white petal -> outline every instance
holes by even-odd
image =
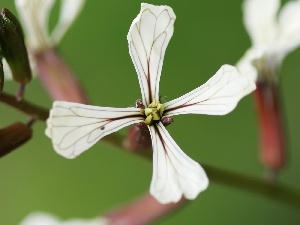
[[[268,44],[274,40],[277,31],[276,14],[278,10],[279,6],[279,0],[245,0],[243,5],[244,17],[244,23],[247,30],[251,38],[253,46]]]
[[[58,22],[52,33],[52,39],[56,46],[59,43],[73,22],[81,11],[85,2],[85,0],[62,0],[61,3],[60,14]]]
[[[22,23],[26,34],[26,38],[30,49],[36,51],[47,46],[52,45],[52,44],[49,38],[48,31],[48,22],[51,10],[54,4],[54,0],[15,0],[15,4],[19,14],[21,23]]]
[[[3,64],[4,78],[10,80],[12,79],[12,73],[7,62],[5,58],[2,59]]]
[[[235,108],[239,100],[243,97],[248,94],[255,89],[255,84],[246,77],[241,75],[240,74],[235,67],[228,65],[223,65],[212,78],[209,79],[205,84],[182,96],[164,104],[165,108],[164,115],[171,116],[181,114],[198,114],[221,115],[227,114]]]
[[[158,123],[157,125],[149,127],[152,140],[153,150],[153,174],[151,183],[150,192],[160,203],[165,204],[173,202],[177,202],[181,199],[182,195],[188,199],[195,199],[200,192],[204,191],[207,187],[209,182],[206,173],[200,165],[185,154],[175,142],[161,123]]]
[[[137,72],[140,86],[142,94],[143,102],[146,106],[150,104],[154,98],[158,99],[158,95],[159,83],[163,61],[166,48],[173,33],[173,25],[176,17],[172,9],[167,6],[156,6],[144,3],[141,3],[141,10],[139,14],[134,20],[131,26],[127,37],[129,45],[129,52]]]
[[[93,106],[61,101],[55,101],[50,112],[50,116],[47,121],[46,135],[51,139],[56,152],[67,158],[74,158],[92,146],[103,137],[117,131],[122,128],[129,125],[143,121],[143,118],[139,108],[114,108]]]
[[[110,223],[104,218],[85,219],[77,218],[71,219],[64,221],[61,220],[54,216],[53,215],[42,212],[36,212],[28,215],[19,225],[107,225]]]
[[[296,1],[288,1],[282,9],[279,15],[279,22],[278,39],[275,47],[273,48],[278,49],[278,54],[281,54],[283,58],[287,53],[293,50],[298,47],[299,47],[300,43],[300,0]]]
[[[256,59],[257,61],[260,60],[262,58],[265,51],[263,49],[257,48],[252,48],[248,49],[242,58],[237,62],[236,66],[241,75],[245,76],[250,80],[253,82],[256,82],[258,77],[258,73],[257,69],[254,65],[253,63]]]
[[[52,215],[46,213],[40,212],[36,212],[28,215],[19,225],[58,225],[60,222],[60,220]]]

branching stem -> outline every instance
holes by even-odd
[[[250,192],[263,196],[268,197],[276,201],[279,201],[295,207],[300,208],[300,191],[293,189],[282,184],[269,184],[262,179],[248,176],[234,172],[208,165],[201,164],[203,168],[204,168],[208,175],[209,179],[213,182],[224,185]],[[34,116],[38,119],[44,121],[48,118],[49,110],[43,108],[35,105],[25,100],[17,101],[15,96],[5,93],[0,93],[0,101],[9,105],[31,116],[35,115]],[[123,143],[125,138],[124,136],[117,134],[112,134],[105,137],[102,140],[120,149],[125,150]],[[149,150],[134,152],[134,153],[139,155],[148,160],[152,161],[152,153],[151,149],[147,149]]]

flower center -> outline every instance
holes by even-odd
[[[163,114],[164,108],[163,104],[162,104],[158,101],[155,98],[152,103],[147,107],[143,109],[140,109],[143,111],[141,112],[145,114],[145,117],[146,115],[145,122],[148,126],[149,125],[153,124],[154,121],[160,121],[161,118]]]

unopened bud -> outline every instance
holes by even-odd
[[[138,108],[145,109],[145,105],[144,107],[142,100],[138,99],[137,101],[136,99],[136,108]]]
[[[0,94],[2,92],[4,84],[4,73],[2,60],[0,60]]]
[[[175,121],[170,117],[166,116],[165,116],[161,118],[161,121],[165,127],[169,125],[173,122]]]
[[[146,124],[147,123],[141,122],[133,125],[129,128],[126,140],[125,140],[124,144],[127,149],[131,151],[143,151],[149,149],[151,146],[151,138],[149,130]]]
[[[7,127],[0,129],[0,157],[2,157],[7,154],[11,152],[26,142],[30,139],[32,135],[32,131],[31,127],[20,122],[17,122]]]
[[[31,73],[27,51],[24,41],[24,37],[22,29],[17,19],[8,9],[5,8],[1,10],[0,23],[0,44],[1,48],[0,50],[1,56],[5,57],[11,69],[13,78],[16,81],[22,84],[28,83],[31,79]]]

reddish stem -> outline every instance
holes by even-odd
[[[286,161],[286,145],[285,134],[282,123],[282,116],[281,112],[280,103],[279,90],[278,85],[273,82],[263,81],[265,82],[257,82],[257,88],[254,93],[260,128],[261,153],[261,159],[264,165],[269,169],[275,173],[279,170],[285,165]]]
[[[48,49],[44,51],[36,54],[35,55],[35,59],[39,76],[42,83],[49,93],[53,100],[61,100],[80,103],[87,104],[88,102],[87,98],[83,90],[73,74],[67,65],[55,50],[56,49]]]
[[[185,200],[183,197],[179,202],[175,203],[165,204],[161,204],[154,199],[150,194],[146,194],[146,195],[142,197],[130,204],[113,211],[103,216],[105,216],[109,221],[111,225],[137,225],[148,224],[161,217],[173,211],[185,202]]]

